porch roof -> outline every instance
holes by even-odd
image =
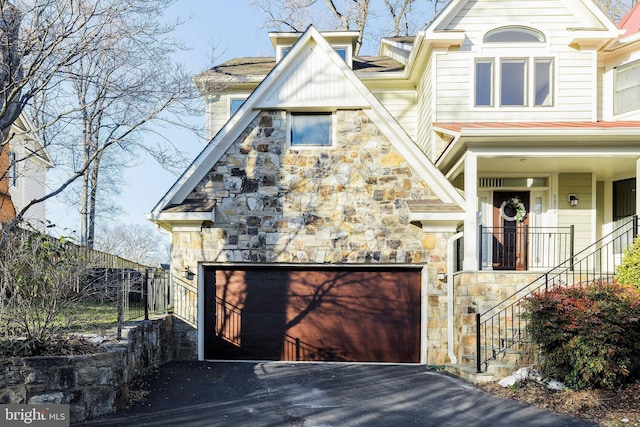
[[[487,129],[504,131],[511,130],[518,130],[527,129],[531,130],[548,129],[560,131],[582,129],[590,130],[607,129],[633,129],[640,130],[640,121],[577,121],[573,122],[565,121],[557,122],[448,122],[438,122],[434,123],[435,127],[443,130],[447,130],[458,133],[468,130],[479,129]]]

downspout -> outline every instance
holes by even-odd
[[[454,264],[454,242],[463,237],[464,233],[459,231],[447,240],[447,322],[447,346],[448,356],[452,364],[457,364],[457,359],[454,352],[454,282],[453,278]]]

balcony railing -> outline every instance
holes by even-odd
[[[562,227],[530,227],[526,225],[514,224],[513,226],[495,227],[487,227],[480,225],[479,234],[479,270],[516,270],[547,269],[555,267],[559,262],[572,258],[574,254],[574,226]]]

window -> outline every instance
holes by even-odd
[[[640,109],[640,61],[636,61],[614,68],[614,115],[622,114],[634,110]]]
[[[475,66],[475,106],[494,106],[493,98],[497,97],[500,106],[511,107],[526,107],[532,105],[536,107],[553,105],[553,60],[548,58],[501,58],[497,60],[490,58],[476,59]],[[500,64],[497,71],[493,65],[496,61]]]
[[[495,29],[489,32],[484,36],[483,41],[485,43],[541,43],[545,42],[545,38],[542,33],[532,28],[512,26],[508,26]]]
[[[549,59],[536,59],[534,63],[535,64],[534,68],[535,102],[535,106],[552,106],[552,61]]]
[[[290,146],[293,147],[305,146],[309,147],[318,146],[332,146],[333,113],[290,113]]]
[[[500,104],[504,106],[526,106],[526,69],[527,61],[520,59],[505,59],[501,61],[501,73]]]
[[[346,63],[350,65],[351,64],[350,51],[349,47],[345,46],[333,46],[333,47],[336,52]],[[280,58],[282,58],[291,50],[291,46],[288,46],[284,47],[280,47]]]
[[[232,115],[242,106],[245,101],[245,99],[241,98],[232,98],[230,101],[230,115]]]
[[[493,101],[492,95],[493,91],[492,86],[493,60],[478,60],[476,63],[476,86],[475,105],[480,106],[493,106]]]

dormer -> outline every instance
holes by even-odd
[[[353,61],[353,53],[355,49],[359,34],[357,31],[336,31],[332,32],[323,32],[321,33],[324,38],[345,61],[349,67],[352,67]],[[270,32],[269,37],[276,53],[276,63],[282,59],[303,33],[293,32]]]

